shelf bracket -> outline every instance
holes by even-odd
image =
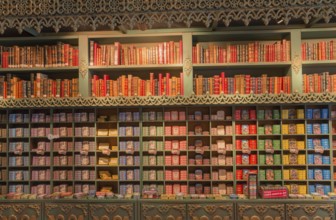
[[[35,37],[36,37],[40,34],[33,28],[24,28],[24,31]]]
[[[323,17],[319,17],[314,19],[312,21],[306,25],[306,28],[310,28],[314,25],[318,23],[322,18]]]

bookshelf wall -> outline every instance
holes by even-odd
[[[1,193],[16,192],[46,194],[60,191],[67,192],[111,191],[115,193],[128,194],[140,192],[143,187],[156,186],[160,193],[173,194],[180,192],[187,194],[220,194],[243,193],[246,188],[248,171],[258,171],[258,185],[286,185],[292,194],[303,194],[315,192],[326,194],[335,190],[335,145],[335,127],[336,109],[333,104],[307,104],[289,105],[271,105],[200,106],[158,107],[109,107],[35,109],[21,110],[14,109],[2,111],[2,123],[3,131],[9,130],[1,139],[1,162],[5,164],[1,168]]]
[[[173,33],[136,32],[125,35],[115,32],[79,33],[62,36],[44,36],[32,38],[5,38],[0,41],[1,66],[0,71],[0,96],[5,98],[68,97],[104,97],[109,96],[114,97],[121,96],[125,97],[144,96],[189,96],[193,94],[199,95],[238,94],[278,94],[283,93],[290,94],[294,92],[307,93],[333,92],[335,88],[334,83],[335,43],[333,37],[335,29],[294,29],[292,30],[258,31],[249,31],[248,35],[241,31],[219,32],[179,32]],[[311,56],[316,53],[316,57]]]
[[[155,184],[161,193],[216,194],[243,193],[246,185],[246,175],[248,171],[258,171],[258,184],[286,185],[294,193],[326,192],[334,191],[334,143],[335,109],[333,102],[329,104],[310,103],[275,105],[276,101],[266,104],[229,105],[219,102],[210,106],[203,106],[201,102],[194,106],[173,104],[181,98],[209,95],[214,99],[219,96],[253,97],[251,93],[260,95],[273,94],[275,98],[283,95],[330,92],[332,96],[335,89],[335,44],[333,38],[336,29],[293,29],[271,31],[229,32],[180,32],[172,33],[136,32],[125,35],[115,32],[79,33],[62,36],[44,36],[33,38],[1,39],[0,97],[4,100],[47,100],[51,98],[76,98],[80,96],[100,100],[104,97],[113,98],[127,97],[130,102],[124,106],[109,106],[76,108],[71,103],[67,105],[40,109],[34,107],[2,109],[0,127],[1,192],[50,193],[58,191],[85,192],[93,189],[125,194],[133,193]],[[139,97],[177,97],[163,107],[147,104],[143,107]],[[320,56],[305,59],[317,50]]]

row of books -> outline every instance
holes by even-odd
[[[121,96],[160,96],[164,95],[171,96],[182,95],[184,94],[183,73],[178,76],[173,76],[169,73],[164,74],[160,73],[158,74],[157,78],[154,77],[154,73],[150,73],[149,79],[141,79],[140,77],[129,74],[120,76],[115,80],[110,79],[109,75],[104,75],[102,79],[97,75],[93,75],[91,82],[91,95],[95,97],[103,97],[110,96],[114,97]]]
[[[7,176],[7,170],[1,170],[0,173],[0,180],[3,181],[8,179]],[[1,187],[0,188],[0,192],[2,192]]]
[[[336,74],[331,74],[328,72],[324,72],[320,73],[308,74],[303,74],[303,92],[306,93],[315,93],[332,92],[332,93],[336,92]]]
[[[73,171],[71,170],[54,170],[53,173],[53,179],[56,180],[72,180],[73,178]],[[75,172],[77,172],[76,170]]]
[[[2,167],[6,167],[7,165],[8,160],[7,157],[0,157],[0,166]]]
[[[163,181],[164,179],[164,174],[163,170],[144,170],[143,173],[143,180],[146,181],[152,181],[159,180]]]
[[[34,194],[41,195],[50,194],[51,192],[51,186],[47,184],[39,184],[36,186],[31,186],[31,193]]]
[[[4,46],[0,45],[0,56],[1,68],[22,68],[45,67],[55,67],[74,66],[78,66],[78,48],[67,43],[57,42],[57,45],[47,45],[25,46],[20,46],[16,45],[12,46]]]
[[[263,42],[259,41],[243,43],[197,43],[192,49],[193,63],[199,64],[200,63],[218,63],[257,62],[281,62],[290,60],[290,41],[284,39],[280,41]]]
[[[276,77],[270,77],[264,74],[260,77],[253,77],[247,74],[245,75],[240,74],[233,77],[225,77],[225,73],[221,73],[220,75],[216,75],[212,77],[205,77],[202,75],[196,75],[193,81],[193,90],[196,95],[203,95],[208,94],[212,95],[225,94],[237,94],[235,93],[244,94],[248,94],[252,93],[257,94],[266,94],[264,93],[278,94],[282,92],[285,93],[291,93],[291,80],[290,76]]]
[[[32,170],[32,174],[31,179],[36,181],[38,180],[45,181],[47,180],[48,182],[51,178],[51,173],[50,169],[45,169],[47,170]]]
[[[7,137],[7,129],[5,128],[0,128],[0,137],[3,138]]]
[[[144,155],[143,154],[142,159],[143,166],[157,166],[155,165],[163,166],[164,164],[164,160],[163,155],[154,155],[146,156],[148,155]]]
[[[9,123],[29,123],[29,114],[23,113],[10,113],[8,117],[9,119]]]
[[[319,153],[316,153],[312,154],[308,154],[307,160],[308,164],[321,165],[325,164],[326,165],[330,164],[330,156],[327,155],[323,155]]]
[[[125,65],[137,65],[160,64],[181,64],[183,56],[183,49],[182,40],[176,42],[172,41],[148,44],[122,44],[119,42],[115,42],[112,44],[101,44],[91,40],[90,43],[90,66],[102,66]]]
[[[280,109],[276,108],[272,109],[268,109],[244,108],[245,109],[238,108],[234,109],[234,120],[257,120],[288,119],[329,119],[329,109],[325,107],[321,107],[313,108],[308,106],[306,109],[302,108],[286,108]],[[230,122],[232,121],[232,110],[229,108],[225,110],[216,110],[210,113],[208,108],[203,111],[188,112],[188,119],[185,118],[187,113],[185,109],[175,110],[166,110],[146,112],[142,112],[142,121],[186,121],[184,120],[193,121],[209,121],[226,120]],[[93,112],[54,112],[51,117],[50,114],[43,112],[34,112],[31,113],[31,122],[36,123],[44,122],[48,123],[52,121],[57,123],[72,122],[102,122],[98,120],[103,116],[97,116],[97,120],[95,120],[96,114]],[[141,122],[140,111],[123,111],[118,113],[112,112],[110,116],[115,118],[112,122],[124,122]],[[9,113],[7,117],[6,113],[1,115],[4,122],[15,123],[29,123],[29,113]],[[336,110],[331,110],[331,118],[336,118]],[[148,118],[148,114],[150,115],[150,119]]]
[[[122,166],[140,166],[140,156],[134,156],[128,155],[126,156],[119,156],[119,165]]]
[[[9,72],[6,76],[0,76],[0,97],[5,98],[28,98],[64,97],[77,97],[79,93],[79,82],[78,78],[66,79],[50,79],[46,74],[38,73],[34,73],[30,74],[30,80],[25,80],[20,78],[16,76],[12,76]]]
[[[301,45],[301,52],[302,60],[332,60],[336,59],[336,42],[333,41],[335,40],[320,40],[318,41],[311,41],[303,42]]]

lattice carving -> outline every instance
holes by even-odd
[[[332,93],[322,93],[318,94],[314,93],[303,94],[299,93],[287,94],[282,93],[277,95],[271,94],[229,95],[223,95],[183,96],[170,97],[166,96],[131,97],[125,97],[121,96],[117,97],[78,97],[74,98],[70,97],[66,98],[38,98],[16,99],[0,99],[0,108],[7,108],[56,107],[74,107],[107,106],[105,107],[114,106],[159,106],[164,105],[168,106],[181,105],[197,105],[226,104],[231,105],[240,104],[285,104],[298,103],[296,104],[305,103],[336,103],[336,94]]]
[[[41,32],[45,28],[52,28],[55,32],[59,32],[63,28],[70,28],[74,31],[83,30],[97,30],[98,28],[107,27],[113,30],[119,25],[123,25],[131,29],[154,28],[156,23],[167,27],[171,27],[175,24],[185,24],[186,27],[192,27],[193,24],[203,24],[204,27],[209,27],[216,22],[229,27],[233,22],[243,25],[248,26],[254,21],[259,21],[266,26],[270,24],[277,24],[277,21],[282,20],[285,25],[301,21],[307,24],[317,18],[321,18],[323,22],[329,23],[331,19],[335,17],[336,11],[336,7],[333,0],[271,0],[267,1],[255,0],[199,0],[197,1],[187,0],[115,0],[111,1],[91,0],[2,0],[0,6],[0,33],[4,33],[7,28],[14,28],[21,32],[26,28],[34,28],[37,32]]]
[[[300,70],[302,65],[301,60],[301,59],[297,53],[295,56],[294,54],[293,65],[293,70],[295,74],[298,74]]]
[[[306,205],[288,204],[287,207],[287,212],[289,217],[293,217],[295,211],[302,209],[306,215],[311,216],[315,216],[318,211],[321,210],[327,213],[328,217],[332,218],[334,213],[334,209],[333,205],[329,204],[321,205]]]
[[[269,211],[274,211],[277,213],[275,217],[283,219],[284,218],[285,208],[284,210],[284,205],[268,205],[262,204],[264,205],[239,205],[238,209],[238,213],[239,217],[241,217],[245,215],[247,211],[252,210],[257,213],[258,213],[258,215],[262,217],[263,216]]]
[[[187,76],[191,76],[190,75],[192,71],[192,60],[190,58],[186,58],[184,61],[184,67],[183,71]]]
[[[149,213],[151,210],[155,210],[160,213],[160,215],[168,217],[172,216],[171,215],[167,216],[171,210],[178,211],[178,216],[183,218],[184,220],[186,213],[186,209],[184,205],[168,205],[170,204],[154,205],[144,204],[143,206],[142,204],[143,216],[150,216]]]
[[[233,213],[233,209],[232,204],[228,205],[215,205],[217,204],[211,205],[206,205],[192,204],[188,204],[188,211],[189,217],[194,217],[196,212],[200,209],[204,210],[207,213],[211,215],[215,215],[213,214],[218,210],[222,210],[226,211],[226,216],[227,214],[228,218],[231,218]]]
[[[88,70],[88,64],[85,59],[81,59],[80,61],[79,70],[80,75],[83,79],[87,76]]]
[[[22,204],[4,204],[0,205],[0,219],[7,219],[8,217],[12,218],[13,217],[18,218],[23,220],[28,219],[26,220],[30,219],[33,220],[40,216],[41,212],[41,206],[38,204],[24,204],[20,203]],[[29,216],[25,211],[25,210],[29,210],[28,209],[33,211],[29,211],[33,213],[33,214]],[[11,210],[10,215],[11,216],[6,216],[5,211]]]
[[[88,215],[87,205],[83,204],[46,204],[45,206],[46,214],[49,215],[51,214],[51,210],[56,209],[60,210],[62,212],[67,215],[71,214],[71,211],[77,208],[78,209],[80,209],[83,215],[86,216]]]
[[[90,211],[91,215],[93,218],[97,218],[96,214],[95,216],[97,210],[102,209],[107,213],[110,215],[114,214],[119,210],[121,209],[127,212],[127,218],[128,216],[131,220],[133,217],[133,205],[129,205],[113,204],[103,205],[97,204],[92,205],[94,204],[88,206],[90,206]]]

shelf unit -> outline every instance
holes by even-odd
[[[19,99],[12,98],[0,100],[4,108],[0,110],[1,120],[0,155],[2,166],[0,184],[2,194],[11,191],[30,193],[34,192],[49,193],[57,191],[87,192],[91,190],[111,190],[116,193],[125,194],[139,192],[145,187],[156,186],[160,193],[176,193],[181,191],[189,194],[244,193],[247,171],[258,171],[258,184],[287,185],[291,192],[305,193],[323,190],[327,192],[335,190],[334,169],[335,111],[334,94],[303,94],[303,73],[328,72],[333,73],[335,60],[325,61],[302,61],[301,42],[329,39],[335,34],[335,29],[285,30],[253,31],[247,32],[209,32],[205,31],[191,32],[178,30],[174,33],[137,32],[127,35],[114,32],[80,33],[63,36],[44,36],[33,38],[0,39],[0,44],[4,46],[14,46],[14,40],[20,46],[68,43],[79,48],[78,66],[68,67],[0,68],[0,75],[5,77],[9,73],[31,82],[31,73],[41,73],[51,78],[78,79],[78,97],[57,98],[42,94],[39,98]],[[291,77],[290,89],[292,94],[251,94],[243,94],[234,90],[232,94],[210,95],[206,92],[201,96],[194,95],[193,79],[200,75],[211,78],[224,72],[226,77],[248,74],[256,78],[266,73],[268,77]],[[102,45],[119,43],[127,47],[147,47],[173,41],[179,48],[178,53],[181,61],[165,64],[124,65],[92,65],[90,57],[92,53],[91,41]],[[194,63],[193,58],[193,46],[215,44],[221,45],[273,42],[287,42],[288,52],[284,60],[265,62],[252,62]],[[137,91],[134,96],[119,94],[126,90],[125,85],[116,87],[116,97],[92,97],[92,79],[99,78],[128,80],[130,75],[149,81],[150,93],[141,98]],[[168,72],[171,77],[181,77],[180,85],[184,92],[172,97],[165,93],[157,97],[152,92],[158,90],[157,80],[160,74],[165,77]],[[323,152],[310,148],[315,139],[324,147]],[[309,117],[310,111],[322,113],[320,118]],[[314,133],[314,128],[320,127],[328,130],[320,134]],[[307,98],[307,104],[300,99]]]
[[[9,145],[8,153],[2,152],[2,158],[8,154],[9,166],[2,166],[2,174],[9,176],[8,180],[1,181],[4,190],[29,193],[51,193],[57,191],[70,191],[74,192],[94,190],[111,190],[115,193],[125,194],[139,192],[144,187],[156,186],[160,192],[170,194],[182,191],[189,194],[243,193],[247,182],[246,175],[248,171],[258,171],[258,185],[286,185],[291,192],[305,194],[321,190],[325,193],[335,190],[334,169],[334,136],[333,131],[336,111],[334,104],[258,105],[226,105],[214,106],[140,107],[102,107],[78,108],[74,107],[63,109],[52,108],[23,110],[17,109],[3,110],[4,120],[1,126],[10,128],[8,135],[1,139]],[[44,134],[49,129],[56,133]]]

